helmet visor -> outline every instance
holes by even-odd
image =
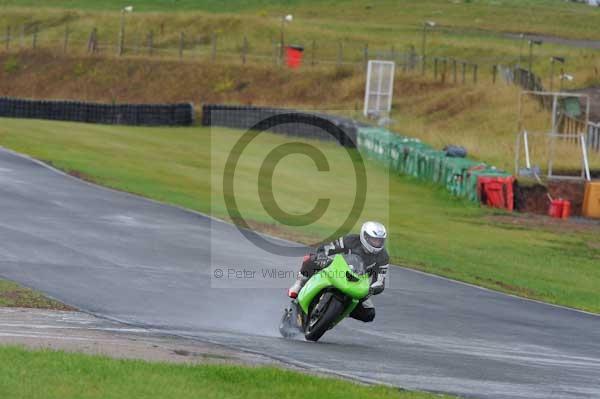
[[[383,248],[385,240],[385,238],[372,237],[365,233],[365,238],[368,244],[375,248],[380,249],[378,248]]]

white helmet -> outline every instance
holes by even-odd
[[[360,235],[360,240],[364,249],[370,253],[377,253],[381,251],[384,247],[385,241],[387,237],[386,229],[384,225],[378,222],[371,221],[367,221],[362,225]]]

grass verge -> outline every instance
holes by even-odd
[[[285,398],[296,398],[300,389],[305,397],[350,398],[374,398],[423,399],[449,397],[401,390],[379,386],[364,386],[337,379],[322,378],[274,368],[213,365],[190,366],[127,360],[118,360],[95,356],[48,351],[29,351],[15,347],[0,347],[0,396],[10,398],[49,399],[90,398],[181,398],[242,398],[246,399],[270,397]]]
[[[367,163],[369,191],[367,205],[359,219],[379,219],[388,223],[390,232],[389,247],[393,262],[505,292],[600,313],[600,270],[597,266],[600,255],[599,224],[548,223],[546,219],[523,215],[513,215],[482,208],[452,197],[441,188],[400,176],[388,176],[380,166]],[[57,167],[101,184],[227,218],[223,192],[219,184],[222,180],[225,161],[241,132],[222,129],[188,128],[173,129],[120,127],[43,121],[3,119],[0,128],[0,144],[49,162]],[[287,212],[301,214],[311,210],[318,198],[331,198],[332,204],[316,225],[304,228],[284,228],[266,213],[258,199],[258,171],[267,153],[274,147],[290,141],[285,136],[263,135],[243,153],[235,181],[236,197],[241,213],[260,229],[305,241],[322,238],[347,216],[354,194],[353,177],[344,151],[334,144],[313,143],[326,153],[331,166],[331,173],[315,173],[315,164],[305,156],[290,155],[276,165],[273,182],[275,199]]]
[[[74,309],[57,301],[47,298],[42,294],[28,288],[24,288],[13,282],[0,279],[0,307],[14,307],[33,308],[57,310],[74,310]]]

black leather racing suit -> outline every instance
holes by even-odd
[[[332,255],[340,253],[350,253],[358,255],[361,257],[367,268],[371,269],[370,275],[371,279],[371,294],[376,295],[382,293],[385,287],[385,279],[387,274],[389,262],[389,257],[385,248],[379,252],[374,254],[367,252],[362,245],[358,234],[349,234],[338,239],[328,244],[320,246],[317,250],[317,253],[323,252],[327,255]],[[366,322],[372,321],[375,316],[375,308],[371,301],[368,299],[359,304],[350,315],[350,317]],[[311,254],[305,257],[300,271],[305,277],[310,277],[322,268],[322,265],[317,262],[317,254]]]

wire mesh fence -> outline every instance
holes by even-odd
[[[287,47],[292,44],[302,50],[302,68],[322,66],[366,69],[368,60],[376,59],[395,62],[399,72],[420,74],[448,84],[476,84],[482,81],[496,83],[497,65],[487,62],[476,62],[450,57],[441,57],[430,54],[426,57],[416,51],[412,45],[401,48],[390,45],[376,45],[342,40],[338,41],[313,39],[291,43],[287,43],[275,36],[260,39],[231,35],[215,31],[201,34],[182,31],[165,35],[160,29],[143,31],[125,29],[116,35],[114,31],[104,31],[99,28],[91,28],[86,33],[64,24],[62,34],[55,25],[51,29],[33,24],[16,26],[7,26],[4,32],[0,31],[0,50],[5,52],[42,49],[58,54],[127,57],[146,57],[235,64],[267,64],[285,66],[287,61]]]

